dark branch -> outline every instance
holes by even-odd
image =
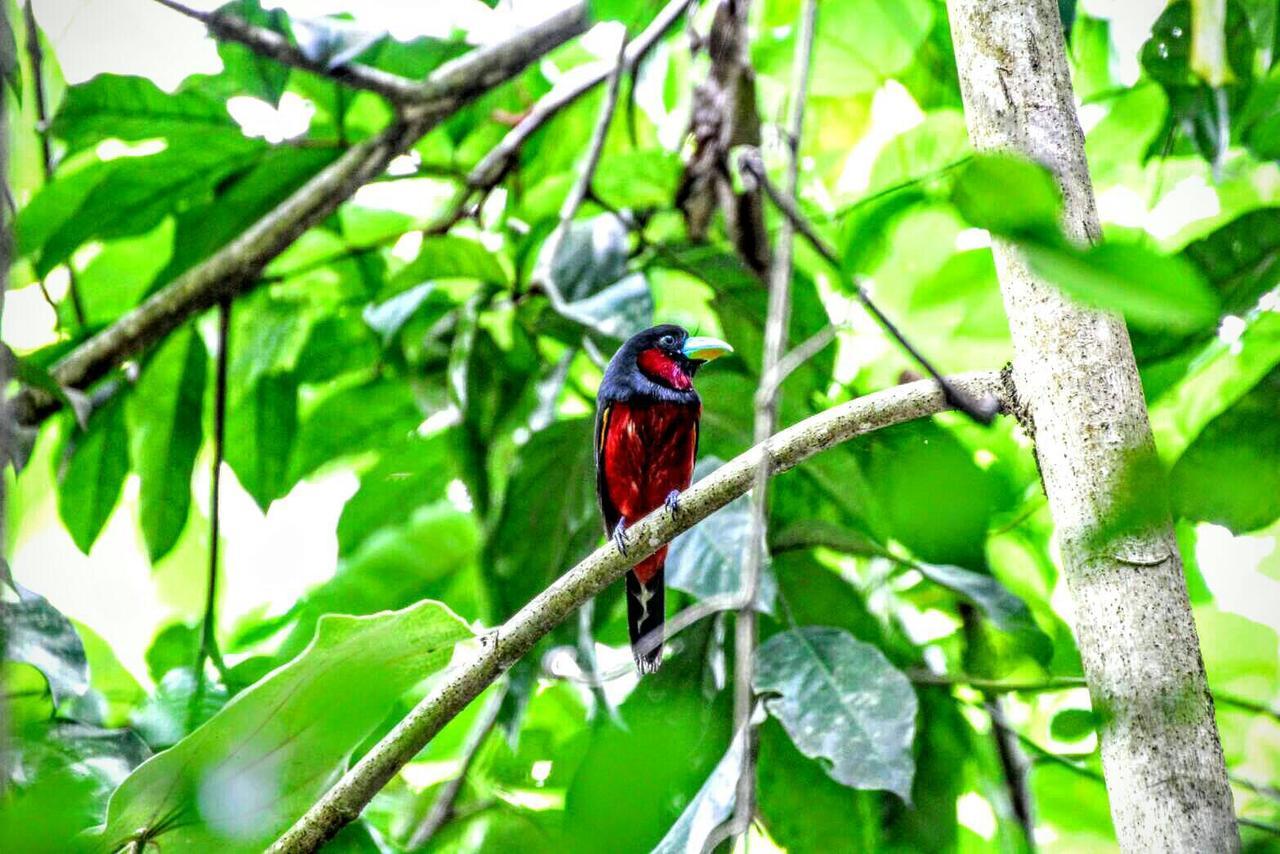
[[[172,0],[155,0],[160,4],[205,24],[212,36],[220,40],[236,42],[261,56],[283,64],[330,78],[350,87],[374,92],[396,103],[409,103],[419,97],[420,85],[411,80],[371,67],[354,63],[345,63],[333,66],[323,59],[310,57],[299,47],[277,32],[253,25],[238,17],[222,13],[201,11]]]
[[[83,389],[105,375],[115,366],[162,339],[190,317],[218,303],[222,298],[238,296],[257,287],[261,270],[301,234],[331,214],[361,186],[384,171],[391,160],[408,149],[430,128],[485,90],[505,80],[559,44],[581,33],[586,24],[583,7],[579,5],[499,44],[473,51],[437,70],[426,83],[434,94],[430,106],[421,106],[374,137],[356,144],[263,218],[200,265],[195,266],[57,363],[51,372],[60,385]],[[60,402],[48,395],[28,388],[13,399],[15,416],[21,424],[34,425],[56,410]]]
[[[854,280],[855,296],[898,344],[937,381],[952,405],[979,423],[990,424],[997,410],[994,398],[979,400],[966,399],[960,390],[949,387],[947,381],[926,357],[913,345],[887,316],[877,307],[861,284]],[[769,180],[765,172],[758,151],[748,150],[738,160],[744,177],[759,183],[773,203],[793,225],[796,230],[827,263],[842,276],[844,275],[840,260],[799,210],[793,198],[780,192]]]

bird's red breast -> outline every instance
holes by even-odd
[[[691,482],[695,460],[700,404],[649,403],[640,405],[618,402],[609,405],[602,420],[600,441],[603,451],[604,482],[610,500],[625,520],[636,521],[661,506],[672,490],[686,490]],[[663,563],[666,547],[637,566],[634,571],[641,582],[646,583]]]

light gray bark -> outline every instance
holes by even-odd
[[[1074,604],[1076,633],[1094,706],[1101,715],[1101,751],[1117,837],[1124,851],[1227,851],[1239,848],[1233,805],[1179,555],[1167,511],[1126,505],[1126,497],[1149,498],[1162,494],[1154,482],[1153,445],[1143,394],[1125,325],[1118,316],[1082,308],[1032,274],[1016,246],[996,240],[995,257],[1014,344],[1014,369],[1021,419],[1033,438]],[[1010,150],[1030,157],[1054,171],[1065,198],[1065,226],[1071,237],[1096,242],[1100,228],[1066,61],[1057,3],[1050,0],[947,0],[970,136],[976,148]]]

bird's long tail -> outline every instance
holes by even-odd
[[[629,571],[626,576],[628,623],[631,645],[637,667],[642,674],[653,673],[660,669],[663,650],[662,635],[665,618],[664,567],[667,549],[664,547]]]

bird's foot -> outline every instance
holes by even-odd
[[[673,517],[677,515],[680,509],[679,502],[680,491],[674,489],[669,492],[664,501],[664,504]]]
[[[614,529],[611,536],[612,541],[620,554],[625,557],[629,547],[629,543],[626,536],[626,520],[620,519]]]

